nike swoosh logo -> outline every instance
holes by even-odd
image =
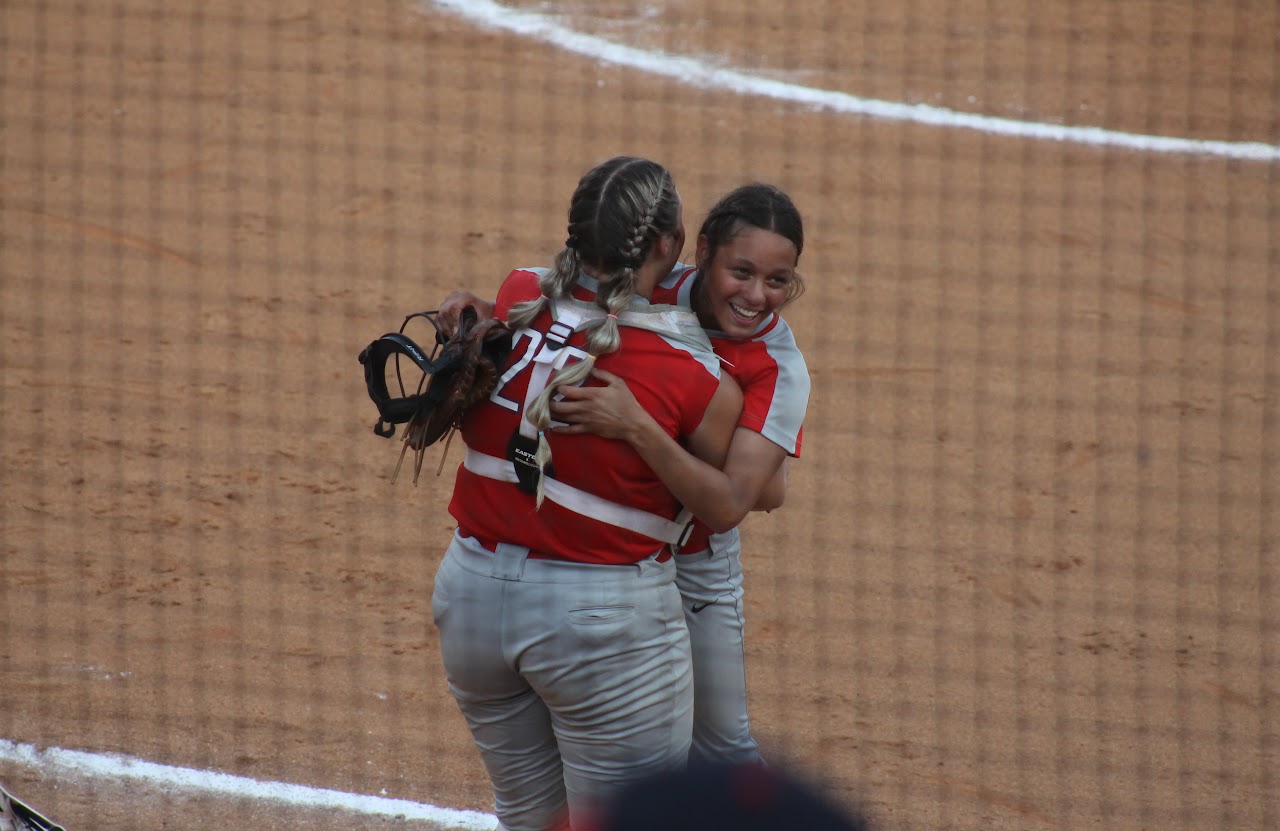
[[[691,613],[696,614],[700,613],[704,609],[713,604],[713,603],[696,603],[691,605],[690,610]]]

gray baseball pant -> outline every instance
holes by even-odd
[[[449,688],[465,717],[495,790],[495,814],[509,831],[542,831],[568,809],[571,818],[589,811],[622,785],[686,764],[691,741],[693,693],[689,638],[675,582],[675,563],[651,558],[632,566],[585,565],[531,557],[524,547],[500,543],[493,553],[471,539],[456,533],[437,571],[432,601]]]
[[[743,582],[740,536],[736,528],[729,532],[713,535],[706,551],[677,556],[677,585],[680,591],[692,648],[694,673],[694,720],[691,755],[693,760],[726,760],[734,762],[762,762],[757,743],[752,734],[748,712],[745,663]]]

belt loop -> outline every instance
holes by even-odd
[[[643,577],[662,573],[666,568],[666,564],[671,561],[671,557],[665,560],[661,559],[661,555],[666,549],[665,545],[664,548],[652,555],[635,563],[639,576]]]
[[[492,576],[499,579],[510,580],[518,580],[522,579],[525,563],[528,558],[530,551],[527,547],[506,543],[498,542],[493,558]]]

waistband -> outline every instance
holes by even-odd
[[[678,563],[685,564],[689,564],[703,562],[712,559],[717,556],[718,552],[708,547],[695,551],[689,551],[681,550],[676,554],[675,558]]]
[[[525,552],[524,556],[531,560],[543,560],[569,563],[582,563],[580,561],[567,559],[555,554],[540,552],[471,533],[469,530],[460,527],[455,531],[456,535],[472,542],[492,553],[498,553],[501,547],[509,549],[520,549]],[[673,555],[670,546],[665,545],[645,559],[660,563],[664,563],[672,559]],[[611,566],[626,567],[633,565],[629,563],[583,563],[594,567],[607,567]]]
[[[454,545],[450,546],[449,553],[467,570],[499,579],[519,580],[584,582],[592,580],[613,580],[650,577],[665,580],[674,578],[675,565],[669,553],[664,556],[659,552],[635,563],[625,564],[592,564],[538,555],[524,546],[478,539],[470,536],[459,528],[454,534]]]

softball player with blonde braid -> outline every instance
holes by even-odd
[[[693,691],[689,640],[669,546],[686,527],[678,502],[640,455],[625,443],[595,435],[557,435],[548,408],[551,397],[588,380],[593,367],[627,379],[638,409],[674,441],[679,440],[711,465],[723,463],[743,401],[736,385],[720,368],[697,318],[686,310],[650,308],[646,298],[671,271],[684,243],[679,199],[668,171],[649,160],[619,157],[596,166],[581,179],[570,204],[568,240],[551,268],[513,270],[498,292],[494,312],[513,329],[513,348],[491,397],[469,410],[460,427],[467,454],[458,470],[450,510],[459,525],[435,576],[432,604],[450,690],[466,720],[494,787],[496,814],[504,831],[544,831],[567,814],[571,820],[627,783],[686,763],[691,741]],[[594,287],[594,303],[572,299],[583,280]]]
[[[804,359],[778,310],[804,290],[796,268],[803,245],[802,218],[787,195],[772,186],[753,183],[729,193],[712,208],[702,226],[697,243],[697,269],[679,265],[655,290],[653,300],[691,307],[708,330],[714,348],[743,390],[744,405],[723,472],[698,460],[661,432],[639,408],[623,380],[601,370],[593,374],[605,384],[565,391],[565,402],[552,407],[556,417],[575,425],[560,432],[588,432],[626,440],[650,463],[680,500],[702,520],[677,556],[678,578],[694,653],[695,711],[692,757],[743,761],[761,760],[748,717],[745,675],[743,597],[738,524],[749,510],[779,507],[785,487],[785,459],[799,456],[810,383]]]

